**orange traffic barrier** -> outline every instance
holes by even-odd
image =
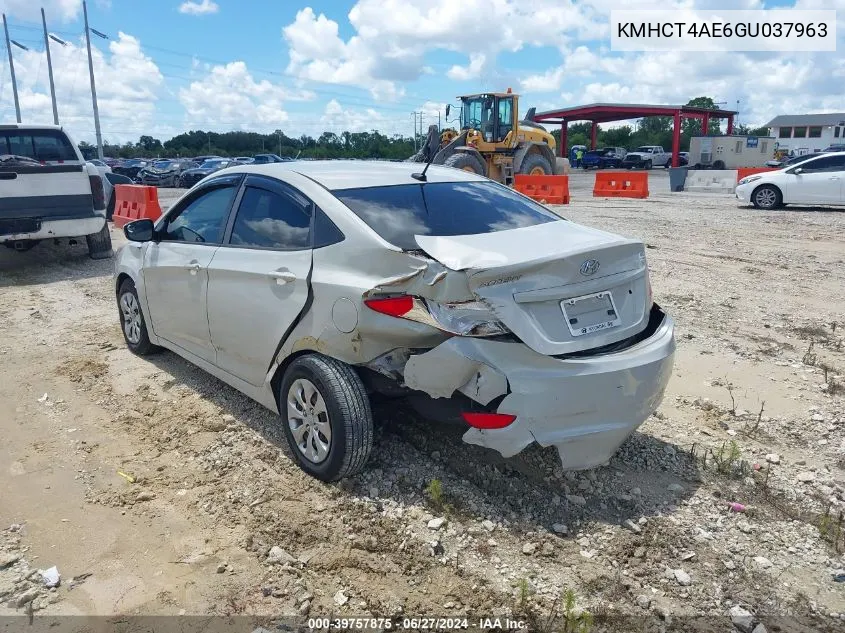
[[[748,176],[759,173],[777,170],[781,168],[773,167],[758,167],[754,168],[737,168],[737,182]]]
[[[522,194],[542,203],[551,204],[569,204],[570,200],[568,176],[564,175],[534,175],[517,174],[514,178],[514,189]]]
[[[156,187],[148,186],[119,184],[114,186],[115,192],[115,207],[113,215],[114,228],[121,228],[127,223],[138,219],[147,218],[155,221],[163,214],[158,200]]]
[[[593,193],[593,197],[612,197],[645,198],[649,197],[648,180],[648,172],[608,171],[599,171],[596,175]]]

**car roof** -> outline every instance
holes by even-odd
[[[330,190],[387,186],[406,184],[420,184],[419,180],[412,178],[411,174],[420,172],[426,167],[424,163],[378,161],[330,160],[317,160],[313,161],[291,161],[280,163],[243,165],[229,169],[233,172],[253,173],[277,178],[288,172],[298,173],[315,181]],[[484,177],[462,170],[432,164],[426,172],[427,182],[456,182],[485,181]]]

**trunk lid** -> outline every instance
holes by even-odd
[[[448,268],[466,271],[470,289],[489,304],[497,317],[529,347],[544,355],[563,355],[588,350],[617,342],[637,334],[647,326],[650,308],[647,267],[643,243],[562,220],[528,227],[476,235],[442,236],[416,236],[417,243],[425,252]]]

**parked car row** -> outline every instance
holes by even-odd
[[[129,178],[135,183],[160,187],[191,187],[204,177],[217,170],[236,165],[281,163],[294,160],[274,154],[260,154],[253,157],[245,156],[227,158],[215,155],[203,155],[190,158],[175,158],[153,159],[136,158],[123,160],[109,159],[87,161],[92,164]]]
[[[583,154],[581,161],[581,167],[585,170],[592,168],[600,169],[613,168],[624,168],[631,169],[637,167],[649,169],[655,166],[662,166],[668,168],[672,166],[672,154],[664,151],[662,147],[656,146],[641,146],[630,152],[620,147],[609,147],[588,151]],[[679,166],[684,166],[688,164],[689,152],[679,152]]]

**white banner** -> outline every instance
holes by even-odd
[[[784,9],[762,10],[611,10],[611,51],[761,51],[784,52],[811,51],[836,52],[836,10],[800,10]]]

